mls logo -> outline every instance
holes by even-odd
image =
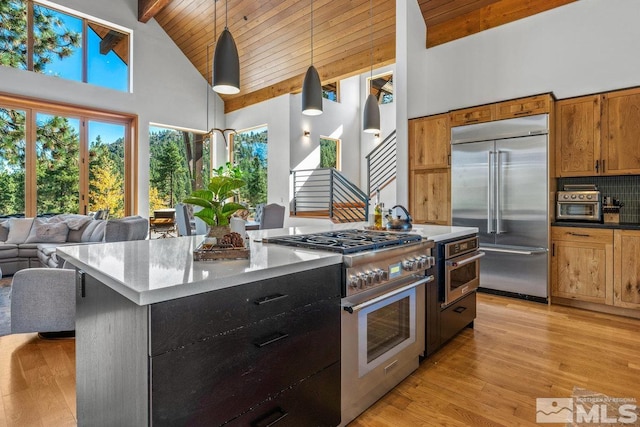
[[[564,423],[573,421],[573,398],[536,398],[536,423]]]

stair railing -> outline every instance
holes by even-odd
[[[394,130],[366,156],[367,164],[367,193],[371,198],[376,190],[384,188],[392,182],[396,177],[396,131]]]
[[[369,196],[338,171],[333,168],[317,168],[319,169],[292,170],[294,196],[291,211],[292,215],[300,216],[327,217],[336,222],[351,222],[366,221],[368,217]]]

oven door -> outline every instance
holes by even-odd
[[[423,351],[423,342],[421,332],[424,321],[424,308],[419,307],[421,294],[424,301],[424,284],[433,280],[433,276],[424,276],[419,279],[357,305],[346,308],[352,318],[351,322],[357,323],[357,348],[353,348],[357,354],[358,374],[360,378],[368,374],[382,364],[391,360],[410,347],[415,347],[415,357]]]
[[[556,220],[576,220],[599,221],[601,216],[600,211],[600,202],[557,202],[556,209]]]
[[[478,251],[474,251],[445,261],[445,278],[444,285],[445,297],[443,307],[448,305],[472,291],[476,290],[479,286],[480,270],[480,260],[486,253]]]

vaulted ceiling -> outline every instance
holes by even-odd
[[[224,95],[225,111],[233,111],[258,102],[288,93],[295,93],[301,90],[304,74],[311,63],[311,0],[228,0],[228,12],[222,0],[139,0],[139,18],[143,23],[154,18],[206,79],[211,82],[211,64],[217,37],[225,27],[225,20],[235,40],[240,55],[241,91],[236,95]],[[313,61],[324,84],[367,71],[371,66],[375,68],[395,62],[395,0],[314,0],[313,5]],[[417,0],[428,28],[426,46],[431,47],[490,28],[569,3],[577,0]],[[370,18],[370,1],[374,17]]]

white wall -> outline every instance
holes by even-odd
[[[214,111],[214,100],[217,96],[207,89],[207,83],[154,19],[145,24],[137,21],[137,0],[88,1],[84,0],[56,0],[57,4],[108,22],[133,30],[133,93],[125,93],[95,86],[0,66],[0,91],[11,94],[33,97],[54,101],[107,110],[137,114],[139,118],[139,162],[138,213],[144,216],[148,213],[149,152],[148,129],[149,122],[159,123],[203,131],[207,130],[207,119],[206,98],[210,97],[210,112]],[[223,104],[218,97],[217,108],[219,125],[224,127]],[[209,119],[211,125],[215,116],[211,113]]]

